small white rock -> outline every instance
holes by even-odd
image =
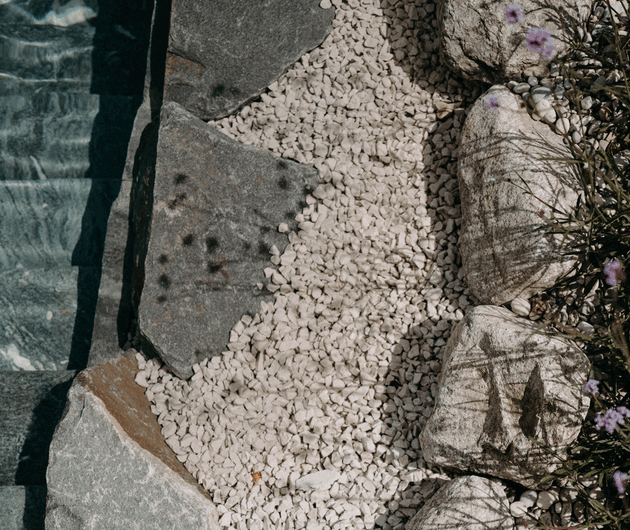
[[[582,333],[589,336],[593,334],[594,332],[594,327],[586,321],[582,321],[577,327],[578,330]]]
[[[569,131],[571,126],[570,122],[568,118],[563,117],[558,120],[555,124],[555,128],[557,133],[563,134],[567,134]]]
[[[527,507],[524,503],[520,501],[515,501],[517,502],[513,502],[510,506],[510,512],[512,516],[516,518],[525,516],[527,513]]]
[[[332,7],[332,5],[331,0],[322,0],[320,3],[320,8],[324,9],[328,9]]]
[[[149,387],[149,383],[147,382],[147,378],[149,374],[146,370],[142,370],[137,373],[134,380],[140,386],[147,388]]]
[[[529,315],[531,308],[529,301],[521,298],[515,298],[511,303],[511,311],[520,316],[526,317]]]
[[[522,503],[527,507],[532,507],[535,505],[538,498],[538,492],[533,490],[526,490],[521,496],[519,500]]]
[[[231,514],[230,512],[226,512],[219,520],[219,525],[225,527],[225,526],[229,526],[231,522]]]
[[[341,474],[335,470],[325,470],[311,473],[299,478],[295,482],[296,489],[309,490],[307,489],[324,488],[329,487],[340,478]]]

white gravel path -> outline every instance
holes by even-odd
[[[457,192],[457,146],[465,114],[459,109],[441,123],[435,112],[449,102],[467,109],[480,94],[460,86],[438,61],[435,6],[428,2],[393,2],[383,10],[384,0],[331,0],[337,9],[332,32],[321,46],[305,56],[256,102],[212,125],[236,140],[318,168],[323,181],[298,219],[301,231],[289,234],[291,243],[281,257],[274,246],[271,262],[281,267],[265,270],[276,299],[253,318],[246,317],[232,330],[228,353],[196,366],[190,383],[172,376],[154,359],[147,362],[140,354],[137,382],[145,387],[168,444],[218,504],[221,527],[238,529],[287,529],[330,530],[376,528],[400,530],[440,485],[454,477],[429,469],[420,455],[418,437],[433,407],[443,348],[453,327],[475,301],[463,284],[457,245],[461,214]],[[525,496],[525,509],[537,501]],[[301,478],[327,469],[330,473]]]

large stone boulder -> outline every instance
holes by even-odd
[[[438,19],[440,38],[440,55],[443,62],[452,72],[470,81],[480,81],[491,84],[505,83],[512,79],[520,79],[523,71],[532,67],[546,67],[554,57],[564,57],[570,49],[566,42],[571,34],[571,19],[581,27],[587,20],[592,0],[566,0],[561,3],[568,32],[564,32],[558,14],[547,0],[520,0],[516,2],[489,2],[485,0],[442,0],[438,5]],[[553,40],[554,52],[549,58],[541,57],[541,53],[529,49],[526,37],[530,28],[542,28],[549,32]],[[506,9],[510,3],[516,3],[521,9],[522,21],[511,24],[506,17]]]
[[[509,504],[504,489],[498,481],[471,475],[467,475],[454,479],[440,488],[438,492],[422,507],[406,526],[406,530],[514,530],[514,520],[510,514]]]
[[[133,381],[138,368],[134,349],[123,356],[83,371],[75,378],[69,391],[65,410],[52,438],[46,477],[47,487],[46,530],[160,529],[169,530],[180,529],[219,530],[216,508],[209,494],[197,482],[167,445],[143,389]]]
[[[495,85],[479,98],[472,107],[462,129],[458,167],[459,190],[461,199],[462,221],[459,241],[463,269],[470,291],[484,304],[501,305],[518,297],[527,299],[555,285],[558,279],[570,271],[575,261],[574,257],[561,254],[569,248],[569,239],[562,245],[562,234],[552,234],[541,214],[547,219],[552,219],[551,206],[566,214],[574,214],[580,188],[579,179],[574,167],[562,162],[542,161],[544,157],[572,157],[570,150],[545,123],[533,120],[508,88]],[[533,194],[528,194],[527,185]]]
[[[138,309],[138,324],[141,336],[149,350],[153,349],[178,377],[187,379],[193,375],[192,366],[227,349],[232,327],[246,314],[253,316],[261,310],[261,301],[273,302],[273,295],[264,288],[266,281],[264,269],[270,266],[270,250],[275,246],[281,255],[289,242],[287,234],[278,232],[280,223],[286,223],[290,231],[298,231],[296,216],[306,206],[305,197],[320,184],[318,174],[314,168],[277,157],[264,150],[243,145],[196,118],[175,102],[163,105],[157,148],[157,160],[152,199],[146,203],[148,227],[139,231],[147,234],[146,257],[138,256],[136,263],[144,263],[144,284]]]
[[[164,101],[175,101],[204,121],[219,119],[228,115],[258,96],[304,54],[320,45],[332,29],[334,10],[319,8],[320,0],[268,0],[264,2],[249,2],[241,0],[214,0],[208,3],[197,0],[177,0],[172,3],[169,42],[166,63]]]
[[[539,483],[543,477],[561,465],[528,437],[528,436],[562,454],[577,438],[591,401],[580,389],[588,378],[590,364],[586,356],[577,346],[563,339],[534,334],[537,325],[515,315],[507,309],[491,306],[477,306],[455,327],[445,347],[438,393],[433,411],[421,435],[420,441],[425,461],[439,466],[508,479],[534,489],[545,489]]]

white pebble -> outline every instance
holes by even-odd
[[[511,311],[520,316],[527,317],[531,310],[531,305],[528,300],[520,298],[515,298],[511,303]]]
[[[149,387],[149,383],[147,381],[148,375],[149,377],[149,372],[145,370],[142,370],[137,373],[134,379],[137,384],[142,387],[147,388]]]
[[[523,517],[527,514],[527,507],[524,503],[520,501],[515,501],[517,502],[513,502],[510,506],[510,512],[512,516],[516,518]]]
[[[296,489],[302,489],[304,490],[329,487],[340,478],[341,474],[337,471],[333,470],[324,470],[322,471],[314,472],[299,478],[295,482]]]
[[[538,492],[533,490],[527,490],[520,497],[519,501],[523,504],[528,508],[532,507],[536,504],[538,497]]]
[[[555,128],[558,133],[563,134],[568,134],[569,131],[571,126],[570,122],[568,118],[563,117],[558,120],[555,124]]]

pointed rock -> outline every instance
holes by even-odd
[[[561,246],[563,234],[549,234],[550,229],[541,217],[552,220],[552,211],[541,200],[566,214],[575,212],[580,184],[574,167],[564,163],[540,160],[545,157],[573,158],[560,136],[552,132],[546,124],[534,121],[520,105],[517,97],[504,86],[493,86],[475,102],[463,126],[458,164],[458,176],[462,215],[460,242],[462,265],[469,289],[484,304],[501,305],[518,297],[526,299],[553,286],[561,276],[570,271],[575,259],[571,256],[562,256],[561,252],[568,249],[570,238]],[[534,196],[527,193],[528,185]]]
[[[166,444],[156,417],[150,410],[150,403],[134,380],[137,369],[135,350],[129,350],[124,356],[83,371],[73,381],[63,416],[55,431],[51,445],[46,480],[48,491],[46,510],[46,530],[97,530],[105,528],[199,529],[219,530],[217,512],[209,494],[197,482]]]
[[[315,169],[273,155],[261,149],[246,146],[231,139],[192,115],[174,102],[163,106],[159,135],[157,162],[150,219],[149,240],[146,252],[144,285],[138,310],[140,334],[178,377],[187,379],[192,376],[192,365],[226,350],[231,329],[246,314],[254,315],[261,310],[261,301],[273,302],[273,295],[257,286],[266,282],[264,270],[269,266],[270,252],[274,244],[281,255],[288,244],[288,235],[278,232],[279,223],[287,223],[291,232],[299,230],[294,217],[306,206],[305,197],[318,186],[319,178]]]
[[[591,401],[582,392],[581,386],[588,378],[590,364],[585,354],[576,346],[563,339],[534,334],[537,325],[515,315],[505,308],[492,306],[477,306],[455,327],[444,350],[443,364],[434,410],[421,435],[420,440],[425,461],[440,466],[508,479],[533,489],[545,489],[538,481],[559,467],[557,460],[551,457],[528,438],[530,436],[561,454],[578,436]]]
[[[510,514],[508,501],[503,488],[498,481],[470,475],[457,478],[444,485],[418,512],[407,524],[407,530],[459,529],[472,530],[514,530],[514,520]]]
[[[264,2],[235,2],[231,0],[215,0],[210,3],[193,0],[180,0],[172,5],[165,79],[165,101],[175,101],[204,121],[219,119],[228,115],[258,96],[306,53],[320,45],[332,29],[334,9],[321,9],[319,0],[268,0]]]

